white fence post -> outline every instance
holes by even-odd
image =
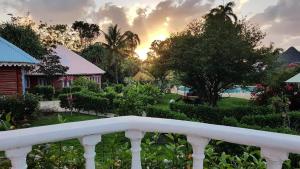
[[[282,167],[282,165],[285,160],[288,160],[288,153],[283,151],[274,149],[266,148],[261,148],[261,152],[262,156],[266,159],[267,163],[267,169],[281,169]]]
[[[90,136],[85,136],[79,139],[84,148],[85,154],[84,152],[85,162],[85,168],[88,169],[95,169],[95,157],[96,153],[95,152],[95,148],[96,144],[100,142],[101,140],[101,135],[88,135]]]
[[[26,158],[28,153],[31,151],[32,147],[30,146],[26,147],[23,147],[7,150],[5,152],[6,157],[10,159],[11,160],[12,168],[13,169],[26,169],[27,167]]]
[[[205,153],[205,148],[209,142],[210,140],[210,139],[202,137],[196,136],[187,136],[187,138],[188,142],[192,145],[193,151],[193,169],[203,169],[203,161],[205,157],[204,151]]]
[[[131,140],[131,144],[132,160],[131,169],[142,169],[141,163],[141,159],[140,155],[141,147],[140,148],[142,137],[143,139],[144,134],[143,132],[136,130],[128,130],[130,131],[126,131],[126,134],[125,132],[126,137],[130,139]]]

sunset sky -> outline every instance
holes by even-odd
[[[41,20],[50,24],[60,23],[63,24],[70,24],[76,20],[84,20],[89,22],[96,23],[104,30],[111,23],[119,25],[123,31],[128,30],[138,33],[143,43],[138,47],[137,52],[141,58],[145,58],[148,49],[152,41],[157,39],[162,40],[168,37],[170,33],[183,30],[188,22],[196,18],[200,18],[212,8],[219,4],[223,4],[223,0],[0,0],[0,12],[1,10],[0,21],[6,21],[10,17],[6,14],[11,14],[23,16],[28,12],[33,19],[37,21]],[[236,4],[235,11],[240,18],[246,18],[249,22],[259,25],[263,31],[268,34],[264,42],[267,46],[270,42],[274,42],[276,47],[287,48],[293,45],[300,50],[300,0],[235,0]],[[230,1],[224,0],[225,3]]]

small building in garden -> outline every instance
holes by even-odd
[[[298,86],[299,88],[300,86],[300,73],[297,74],[289,79],[285,81],[286,83],[290,84],[294,84]]]
[[[1,37],[0,38],[0,94],[3,95],[15,95],[19,94],[20,95],[25,93],[26,80],[25,75],[26,71],[27,71],[35,66],[38,62],[38,61],[27,53]]]
[[[55,87],[57,89],[65,88],[70,86],[76,78],[81,77],[85,77],[90,80],[97,82],[101,88],[101,82],[102,76],[105,72],[100,68],[95,65],[76,53],[70,50],[63,46],[59,45],[57,45],[53,50],[53,55],[57,55],[60,59],[61,65],[68,67],[68,68],[67,72],[63,75],[56,75],[56,76],[53,81],[50,82],[48,78],[44,75],[40,73],[30,72],[32,73],[27,74],[28,83],[27,84],[27,88],[32,88],[38,85],[41,86],[51,85]]]

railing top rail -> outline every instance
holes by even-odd
[[[133,130],[137,130],[147,132],[176,133],[179,134],[199,136],[239,144],[271,148],[282,150],[292,153],[300,153],[300,136],[276,133],[256,130],[233,127],[202,123],[167,119],[144,117],[130,116],[125,116],[121,117],[118,117],[94,120],[83,121],[37,127],[0,132],[0,151],[19,147],[65,140],[95,134],[105,134],[122,131]]]

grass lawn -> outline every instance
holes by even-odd
[[[238,98],[222,98],[218,103],[218,107],[223,108],[227,108],[241,106],[248,106],[252,103],[249,102],[249,100]]]
[[[172,99],[176,100],[182,97],[180,95],[167,93],[168,94],[164,94],[161,99],[159,103],[154,106],[156,106],[163,109],[167,109],[165,110],[169,109],[169,101]]]
[[[247,106],[251,104],[251,102],[249,102],[249,100],[238,98],[222,98],[218,103],[218,107],[223,108],[227,108],[241,106]],[[169,101],[172,99],[176,100],[181,98],[181,96],[177,94],[170,94],[168,93],[163,95],[160,102],[159,103],[154,106],[156,106],[160,108],[168,110],[169,108]]]

